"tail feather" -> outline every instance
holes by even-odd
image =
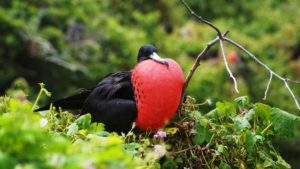
[[[52,105],[55,107],[61,107],[63,109],[81,109],[85,100],[88,96],[90,93],[89,89],[78,94],[61,99],[53,102]],[[49,110],[51,104],[48,104],[33,111],[37,112],[38,111]]]

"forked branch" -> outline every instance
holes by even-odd
[[[300,106],[298,101],[296,97],[293,92],[289,86],[288,82],[300,84],[300,82],[298,81],[288,79],[281,76],[275,72],[268,66],[261,61],[255,56],[254,55],[239,44],[236,42],[226,37],[224,37],[224,40],[235,46],[240,49],[244,52],[254,60],[260,65],[264,67],[270,74],[270,78],[267,85],[264,97],[264,99],[266,99],[268,90],[272,80],[273,75],[282,81],[283,81],[284,84],[288,91],[291,95],[298,109],[300,110]]]
[[[216,37],[216,38],[207,43],[205,48],[200,52],[196,58],[196,59],[186,78],[185,81],[183,89],[183,92],[181,93],[185,93],[184,92],[190,81],[190,80],[198,66],[200,66],[200,60],[208,51],[213,45],[219,41],[219,37]],[[226,31],[228,32],[226,32],[221,36],[224,37],[230,32]]]
[[[217,33],[219,38],[222,38],[222,34],[219,28],[214,25],[210,22],[203,18],[203,17],[196,14],[185,1],[186,0],[181,0],[181,1],[189,12],[201,22],[208,25],[214,29]]]
[[[257,63],[265,68],[270,73],[270,77],[266,88],[264,96],[264,101],[267,97],[267,94],[269,90],[273,77],[275,77],[281,80],[284,84],[288,91],[292,97],[298,109],[300,110],[300,106],[298,101],[295,95],[291,89],[289,85],[289,81],[291,83],[295,83],[300,84],[300,82],[295,80],[288,79],[281,76],[275,72],[268,66],[247,50],[242,46],[233,40],[229,38],[226,37],[226,36],[228,32],[227,30],[223,35],[220,30],[220,29],[211,23],[195,13],[186,2],[185,0],[181,0],[181,1],[186,8],[198,21],[208,25],[216,31],[218,36],[207,44],[206,46],[198,55],[185,80],[185,82],[182,93],[184,94],[185,91],[195,71],[200,64],[200,58],[206,54],[210,48],[218,42],[220,43],[220,46],[224,63],[227,71],[234,83],[234,86],[237,93],[239,93],[238,87],[236,79],[232,73],[228,64],[224,46],[224,41],[225,41],[235,46],[244,52],[248,55]]]

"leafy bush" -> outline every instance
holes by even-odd
[[[294,126],[295,121],[299,121],[300,118],[284,111],[261,103],[250,104],[248,97],[241,97],[232,102],[217,102],[215,109],[207,113],[199,112],[199,106],[193,98],[188,97],[181,112],[174,119],[169,126],[155,133],[148,132],[144,133],[135,133],[131,131],[120,136],[115,133],[109,133],[104,130],[105,126],[100,123],[91,123],[91,115],[87,114],[79,117],[65,111],[56,111],[52,108],[48,111],[37,113],[32,112],[35,107],[16,90],[17,94],[10,97],[4,96],[0,98],[0,168],[88,168],[173,168],[192,167],[213,168],[217,167],[226,169],[231,168],[290,168],[289,164],[285,162],[273,146],[272,139],[276,136],[293,136]],[[41,93],[47,92],[42,86]]]
[[[181,130],[177,135],[181,142],[177,140],[172,142],[172,149],[176,155],[172,157],[180,160],[184,166],[201,166],[204,168],[213,168],[217,167],[222,168],[290,168],[289,164],[285,162],[273,146],[272,139],[276,136],[292,136],[294,129],[294,123],[300,120],[300,118],[277,108],[273,108],[267,105],[260,103],[250,104],[248,97],[240,97],[231,102],[224,101],[216,103],[216,108],[208,113],[202,113],[198,111],[198,105],[192,97],[188,99],[184,109],[186,114],[185,118],[179,121],[177,124]],[[181,147],[179,150],[174,147]]]
[[[90,115],[86,115],[76,119],[72,114],[65,112],[58,113],[53,111],[40,115],[32,112],[32,104],[27,101],[21,101],[17,99],[13,99],[6,97],[0,97],[0,108],[1,112],[0,121],[0,168],[4,168],[8,169],[17,167],[24,168],[101,168],[133,168],[142,162],[137,158],[133,158],[130,152],[125,152],[122,137],[105,132],[102,124],[90,123],[91,119]]]

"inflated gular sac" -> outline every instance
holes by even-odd
[[[132,81],[134,89],[135,98],[137,105],[138,113],[136,121],[137,127],[143,130],[156,130],[162,127],[172,118],[176,111],[180,102],[181,94],[184,81],[184,76],[181,67],[175,61],[171,59],[167,59],[170,66],[167,66],[152,60],[147,60],[140,63],[136,65],[132,73]]]

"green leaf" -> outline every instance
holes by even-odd
[[[179,157],[178,156],[175,160],[175,162],[180,164],[184,162],[183,158]]]
[[[219,167],[221,169],[231,169],[230,165],[229,165],[226,163],[222,161]]]
[[[247,119],[244,117],[235,117],[234,119],[233,117],[234,125],[235,130],[239,132],[240,131],[241,131],[246,128],[251,128],[251,126]]]
[[[227,158],[229,157],[229,154],[225,147],[226,146],[221,145],[217,145],[217,151],[221,153]]]
[[[66,128],[68,129],[67,134],[68,136],[72,136],[76,134],[78,132],[79,128],[77,124],[76,123],[72,123],[71,125]]]
[[[140,144],[136,143],[128,143],[130,144],[125,144],[124,147],[125,150],[133,154],[133,156],[138,156],[140,154],[138,150],[141,146]]]
[[[97,133],[101,131],[104,131],[104,124],[102,123],[93,123],[89,126],[89,130],[88,128],[89,132],[93,133]]]
[[[141,147],[141,145],[137,143],[133,142],[134,143],[130,143],[125,145],[125,149],[129,151],[133,151],[140,147]]]
[[[196,126],[196,133],[192,138],[193,143],[199,145],[200,145],[206,141],[208,142],[210,139],[212,135],[213,134],[209,131],[210,130],[206,128],[201,125],[202,124],[197,123]]]
[[[200,117],[199,122],[202,126],[207,127],[209,122],[209,120],[205,118],[201,118]]]
[[[243,108],[250,106],[249,105],[249,97],[247,96],[242,96],[237,98],[233,101],[237,104],[237,105]]]
[[[97,135],[101,137],[106,137],[110,136],[110,133],[106,131],[101,131],[97,132]],[[102,123],[101,122],[101,124],[102,124]]]
[[[176,164],[173,159],[169,158],[163,163],[162,168],[163,169],[176,169]]]
[[[216,106],[217,110],[222,114],[220,114],[221,118],[228,117],[232,117],[236,115],[237,114],[236,110],[236,106],[232,103],[224,101],[225,102],[217,102]]]
[[[251,109],[247,112],[246,113],[244,117],[249,121],[251,121],[253,118],[255,114],[255,111],[252,109]]]
[[[270,106],[260,103],[256,103],[254,106],[254,109],[256,113],[258,116],[259,117],[263,119],[267,124],[270,119],[271,121],[271,110]]]
[[[85,129],[89,128],[89,127],[91,123],[91,116],[90,114],[86,114],[79,117],[79,118],[75,120],[75,122],[78,126],[80,129]]]
[[[188,116],[194,119],[198,119],[201,118],[202,115],[201,114],[199,111],[193,111],[191,112],[187,115],[190,115]]]
[[[279,135],[284,136],[288,136],[286,137],[293,136],[294,132],[294,121],[298,119],[298,117],[282,110],[277,108],[271,108],[271,116],[274,129]]]
[[[201,145],[205,140],[205,134],[201,133],[196,133],[192,138],[193,143],[197,145]]]
[[[276,163],[280,168],[284,168],[289,169],[292,167],[277,153],[277,152],[272,153],[274,154],[274,155],[277,159]]]
[[[205,115],[207,118],[214,120],[218,120],[219,118],[218,119],[219,114],[218,116],[219,111],[216,109],[214,109],[212,110]]]
[[[255,140],[255,134],[251,132],[247,132],[246,135],[245,146],[248,154],[251,156],[254,150]]]

